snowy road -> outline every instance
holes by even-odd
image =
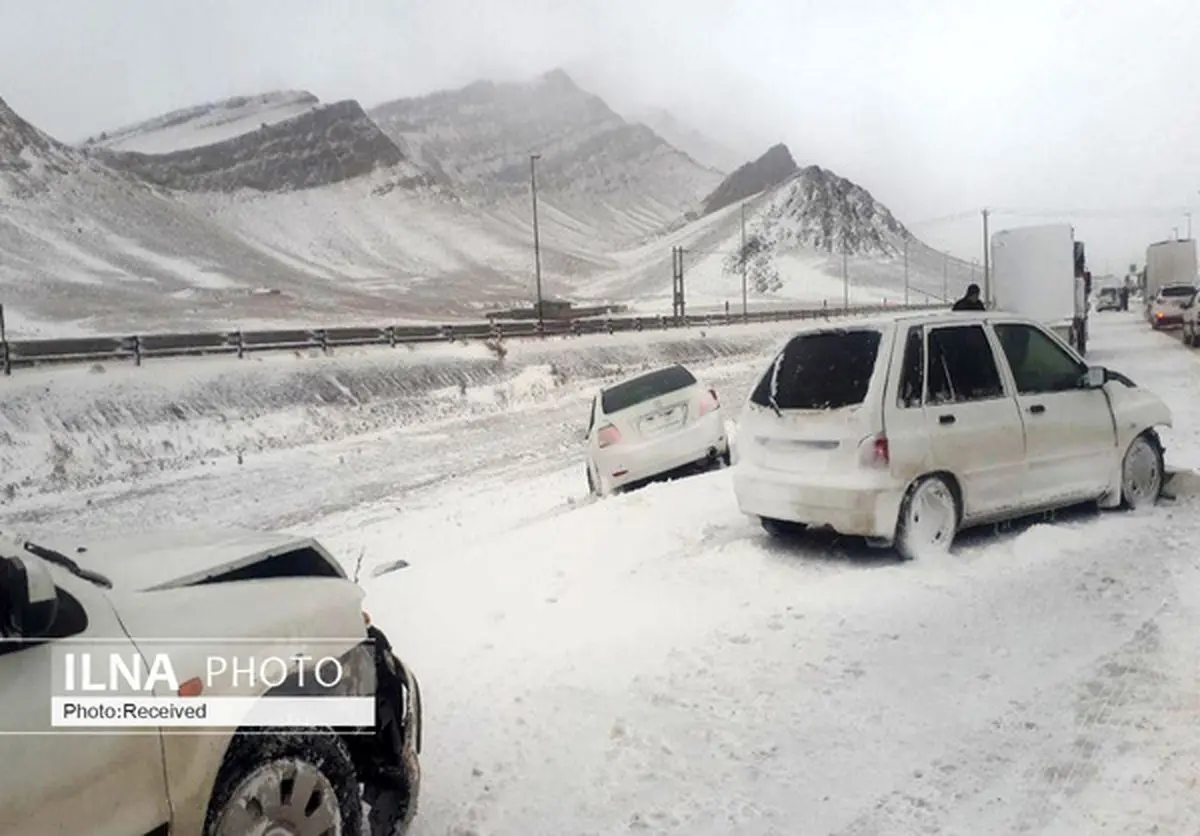
[[[5,508],[0,525],[27,529],[156,527],[170,521],[295,526],[322,536],[350,563],[363,553],[370,611],[423,679],[427,716],[424,792],[415,834],[837,834],[1194,833],[1200,825],[1200,723],[1200,565],[1194,545],[1200,532],[1193,478],[1178,501],[1142,514],[1080,514],[1004,537],[969,535],[946,563],[899,565],[890,556],[823,539],[774,545],[735,510],[728,470],[597,502],[585,500],[578,446],[587,397],[578,391],[498,416],[426,426],[173,475],[133,492],[110,489]],[[1091,360],[1119,369],[1169,400],[1178,425],[1165,436],[1171,466],[1200,469],[1200,357],[1129,316],[1099,316]],[[713,371],[728,404],[743,396],[759,364],[736,364]],[[410,567],[370,579],[398,557]]]

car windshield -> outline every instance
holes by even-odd
[[[697,382],[695,377],[683,366],[675,365],[646,374],[614,386],[603,391],[601,395],[601,408],[604,413],[611,415],[657,397],[689,387]]]
[[[797,336],[788,343],[759,382],[751,396],[752,403],[777,409],[826,410],[861,404],[865,400],[869,383],[875,367],[881,336],[878,330],[861,329],[828,331]]]

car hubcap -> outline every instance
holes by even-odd
[[[314,765],[298,760],[288,759],[264,764],[248,776],[236,788],[218,822],[216,836],[341,836],[341,809],[335,790],[327,778]]]
[[[1161,470],[1156,453],[1149,442],[1143,436],[1133,442],[1126,454],[1123,472],[1124,492],[1129,503],[1135,507],[1153,502],[1157,497],[1161,479]]]
[[[930,480],[917,487],[909,507],[909,519],[906,527],[911,541],[924,547],[931,547],[941,550],[948,549],[955,530],[956,514],[954,498],[945,484],[938,480]]]

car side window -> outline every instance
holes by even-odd
[[[909,329],[904,348],[898,397],[898,405],[903,408],[921,407],[923,401],[925,372],[924,355],[924,329],[920,326],[914,326]]]
[[[1040,394],[1074,390],[1078,389],[1087,370],[1085,366],[1061,347],[1055,340],[1040,329],[1031,325],[1019,323],[996,324],[995,330],[1015,380],[1018,392],[1024,394]]]
[[[929,405],[972,402],[1004,397],[1004,390],[995,357],[982,325],[959,325],[933,328],[929,330],[927,368]]]

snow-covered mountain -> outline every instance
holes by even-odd
[[[208,145],[189,147],[162,154],[101,150],[96,153],[113,167],[130,171],[155,184],[182,191],[283,191],[328,185],[386,169],[402,169],[395,173],[411,185],[432,185],[435,178],[411,165],[395,144],[383,134],[355,100],[326,105],[316,104],[298,115],[270,123]]]
[[[629,118],[646,125],[673,146],[683,151],[702,164],[719,172],[729,172],[737,168],[741,161],[737,154],[731,149],[709,137],[699,130],[679,119],[668,110],[661,108],[647,108],[631,114]]]
[[[626,121],[599,98],[580,88],[564,71],[555,70],[527,83],[478,82],[461,89],[386,103],[369,111],[379,126],[421,165],[437,164],[472,201],[504,213],[527,214],[531,188],[531,154],[539,154],[536,169],[539,198],[548,205],[548,221],[581,231],[594,242],[620,246],[646,239],[691,209],[722,179],[720,173],[704,166],[670,144],[645,125]]]
[[[710,214],[738,201],[745,199],[777,185],[792,177],[799,169],[790,152],[784,144],[776,144],[757,159],[738,167],[704,200],[703,214]]]
[[[670,307],[669,250],[674,245],[685,249],[685,289],[693,307],[730,304],[733,309],[741,309],[743,269],[750,303],[781,301],[819,303],[840,306],[845,300],[875,303],[903,301],[907,282],[909,301],[935,300],[959,293],[968,281],[977,280],[973,265],[943,255],[920,243],[868,190],[820,166],[797,168],[786,146],[777,144],[757,160],[737,169],[707,198],[704,216],[678,228],[653,248],[645,247],[622,254],[622,265],[591,283],[591,292],[598,297],[651,299]]]
[[[273,93],[198,106],[105,134],[74,148],[45,135],[0,103],[0,291],[11,335],[79,331],[116,333],[481,316],[486,309],[531,301],[533,284],[530,153],[536,153],[543,287],[546,294],[670,309],[670,250],[685,246],[688,294],[693,306],[740,300],[743,263],[751,301],[841,301],[844,248],[853,299],[901,298],[907,249],[911,290],[942,296],[970,280],[969,268],[924,248],[864,188],[819,167],[798,168],[782,144],[724,178],[642,124],[626,120],[559,71],[520,85],[481,82],[462,89],[388,103],[366,113],[354,100],[326,105],[304,91]]]
[[[477,315],[479,306],[509,301],[525,284],[514,278],[526,262],[526,246],[504,246],[463,206],[406,180],[412,169],[393,166],[321,187],[280,192],[188,193],[161,187],[132,167],[114,168],[112,153],[72,148],[37,130],[0,101],[0,292],[12,336],[78,331],[108,333],[347,321],[401,320],[424,313]],[[321,151],[322,138],[314,135],[313,155]]]
[[[152,154],[161,154],[223,142],[272,124],[294,118],[315,109],[320,103],[317,97],[306,91],[276,91],[248,97],[237,97],[174,111],[152,119],[90,137],[83,142],[83,146]]]

